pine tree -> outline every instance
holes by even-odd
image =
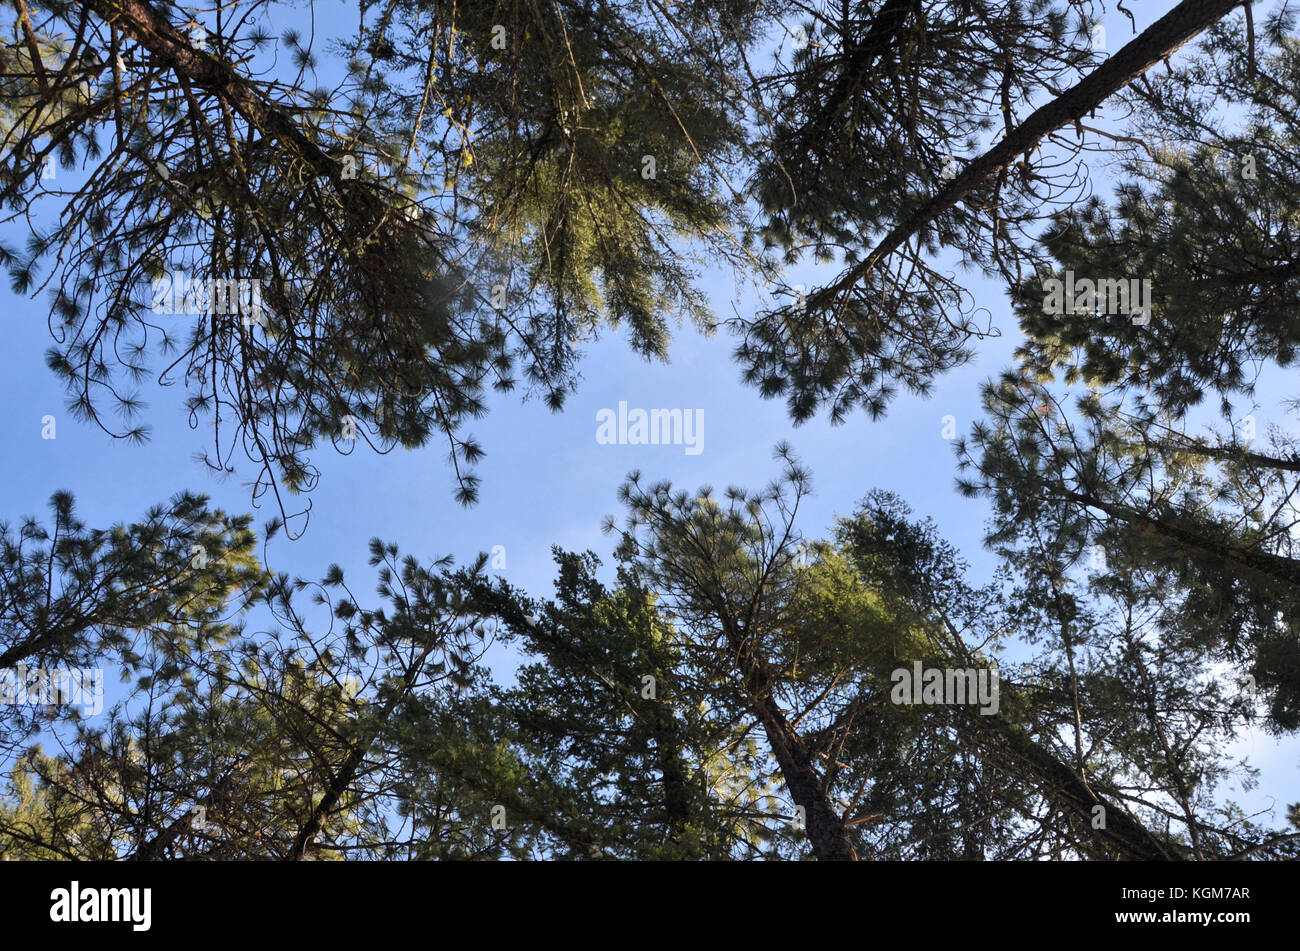
[[[525,757],[535,791],[554,798],[533,808],[534,813],[550,807],[570,833],[555,857],[684,860],[753,856],[758,846],[752,815],[758,807],[752,747],[727,718],[720,718],[709,703],[711,693],[675,626],[656,608],[655,599],[620,568],[618,587],[611,592],[596,577],[598,559],[557,551],[556,599],[540,604],[503,584],[483,592],[478,602],[506,623],[529,662],[518,671],[518,686],[500,691],[498,702]],[[725,792],[738,786],[736,797]]]
[[[276,41],[255,21],[261,2],[181,9],[169,3],[47,0],[12,14],[43,49],[70,35],[70,46],[24,65],[25,36],[2,51],[15,115],[0,122],[0,143],[19,159],[0,171],[0,206],[10,217],[58,211],[50,226],[33,227],[25,247],[0,246],[0,257],[20,294],[49,285],[56,340],[47,362],[65,382],[73,412],[122,437],[146,438],[138,383],[149,374],[184,378],[189,412],[214,420],[213,467],[228,470],[242,444],[286,515],[291,505],[281,491],[306,492],[318,478],[307,451],[329,441],[345,450],[362,439],[383,450],[446,438],[461,502],[474,501],[481,447],[463,427],[486,410],[487,388],[539,390],[555,410],[575,381],[579,348],[601,328],[627,325],[636,352],[664,357],[670,311],[707,325],[709,311],[680,252],[683,240],[739,261],[737,207],[723,183],[746,136],[729,96],[744,85],[744,51],[758,40],[757,18],[747,4],[698,4],[645,14],[618,5],[397,3],[382,17],[372,10],[333,50],[343,74],[333,88],[310,84],[318,54],[293,30]],[[85,189],[41,183],[42,157],[52,153],[90,177]],[[260,68],[277,60],[276,44],[301,72],[283,79]],[[110,412],[132,421],[119,430]]]

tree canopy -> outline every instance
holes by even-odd
[[[1286,5],[1184,0],[1109,47],[1093,0],[874,0],[863,2],[360,2],[347,25],[269,33],[273,0],[183,6],[154,0],[11,0],[0,17],[0,260],[18,294],[47,297],[51,370],[75,414],[126,440],[149,437],[143,394],[180,383],[174,411],[210,425],[212,470],[254,465],[253,502],[271,493],[280,514],[261,531],[186,491],[132,523],[88,530],[66,491],[52,495],[50,521],[0,525],[0,669],[107,667],[122,683],[102,719],[56,704],[0,706],[0,852],[14,857],[170,859],[1295,859],[1300,803],[1283,826],[1246,811],[1227,790],[1254,777],[1224,750],[1253,730],[1300,731],[1300,554],[1295,547],[1300,441],[1285,424],[1256,426],[1260,380],[1285,378],[1299,343],[1297,32]],[[272,571],[257,547],[278,533],[301,534],[321,448],[364,440],[380,452],[443,443],[458,502],[478,501],[483,447],[467,429],[496,391],[538,395],[557,412],[580,382],[584,345],[617,330],[642,357],[669,360],[674,323],[732,333],[737,371],[759,396],[784,399],[790,419],[882,417],[900,391],[922,394],[1010,323],[1022,334],[1013,362],[983,387],[980,417],[956,447],[956,488],[989,503],[992,580],[976,585],[964,557],[897,495],[874,489],[816,540],[797,521],[812,478],[785,444],[768,487],[685,490],[630,474],[608,557],[556,547],[553,598],[522,590],[447,556],[422,561],[376,538],[372,601],[336,568],[313,582]],[[981,703],[924,699],[911,671],[965,671]],[[756,302],[722,321],[702,288],[711,268],[750,286]],[[983,321],[971,277],[998,280],[1008,304]],[[791,267],[818,264],[820,287],[793,285]]]

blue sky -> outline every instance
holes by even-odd
[[[338,562],[358,592],[372,590],[373,573],[366,565],[368,540],[376,535],[423,559],[450,554],[460,563],[502,544],[506,554],[505,578],[538,596],[551,594],[551,546],[594,551],[607,561],[612,541],[598,530],[604,514],[623,515],[614,494],[630,469],[690,490],[705,484],[759,488],[780,472],[771,449],[785,439],[813,474],[814,494],[803,509],[798,527],[817,538],[872,488],[895,490],[922,516],[934,516],[943,534],[971,561],[975,579],[988,578],[993,562],[982,546],[987,504],[957,496],[952,442],[942,437],[943,416],[954,415],[959,436],[979,417],[979,384],[1009,365],[1018,334],[1001,286],[970,275],[966,286],[1007,336],[982,341],[974,362],[939,378],[929,399],[900,393],[880,422],[859,413],[835,428],[823,416],[796,428],[789,421],[782,400],[764,400],[740,382],[740,369],[730,356],[736,340],[724,330],[707,339],[686,324],[678,331],[668,364],[646,362],[632,353],[620,333],[609,333],[586,350],[581,383],[561,414],[552,414],[539,399],[521,404],[517,396],[493,394],[488,415],[467,427],[485,447],[479,504],[467,510],[455,503],[443,444],[378,456],[361,443],[348,457],[322,447],[311,454],[322,478],[312,494],[311,524],[302,540],[277,539],[267,550],[270,568],[314,580]],[[145,447],[113,439],[92,425],[77,423],[65,409],[63,388],[43,364],[48,338],[45,300],[18,299],[6,287],[0,293],[6,327],[5,373],[0,379],[7,452],[0,456],[1,518],[12,521],[26,514],[46,515],[46,500],[56,488],[76,494],[81,518],[93,527],[132,519],[183,488],[204,493],[230,512],[248,511],[254,466],[236,459],[237,474],[221,482],[192,457],[212,445],[209,427],[188,428],[180,387],[151,390],[145,415],[154,433]],[[688,456],[681,446],[599,445],[596,413],[621,401],[630,407],[700,409],[704,417],[703,452]],[[1264,772],[1260,790],[1239,800],[1262,807],[1273,796],[1280,811],[1298,798],[1296,742],[1254,737],[1240,746]],[[702,282],[721,317],[730,313],[734,285],[728,274],[707,273]],[[1131,35],[1124,21],[1109,27],[1114,49]],[[42,439],[42,416],[57,419],[57,439]],[[811,269],[790,274],[789,282],[816,285]],[[264,505],[257,524],[275,513]]]
[[[621,512],[614,493],[629,471],[639,468],[647,479],[667,478],[683,488],[737,484],[757,489],[781,471],[771,452],[784,439],[813,471],[815,491],[799,519],[805,533],[818,534],[874,486],[896,490],[921,514],[935,516],[950,539],[965,551],[977,555],[986,507],[955,494],[952,442],[942,437],[943,415],[953,415],[960,435],[976,417],[979,383],[1009,362],[1012,338],[985,340],[976,361],[940,379],[928,400],[901,394],[881,422],[860,413],[833,427],[823,417],[794,427],[781,400],[764,400],[740,381],[740,368],[730,357],[735,340],[725,329],[708,338],[685,324],[674,341],[670,363],[649,362],[631,353],[621,333],[609,333],[589,348],[582,364],[583,379],[561,413],[551,413],[541,401],[493,393],[489,415],[468,427],[486,448],[479,504],[466,510],[455,502],[443,445],[379,455],[361,443],[346,457],[324,446],[311,454],[322,478],[311,494],[311,524],[301,541],[275,540],[268,551],[275,568],[312,577],[332,562],[363,568],[368,538],[377,535],[423,557],[451,553],[461,560],[503,544],[510,580],[537,591],[551,580],[550,545],[607,552],[611,542],[598,530],[602,515]],[[65,394],[42,360],[49,342],[43,305],[0,290],[0,302],[11,315],[8,354],[11,370],[0,382],[0,394],[10,408],[10,451],[0,461],[8,517],[42,510],[51,490],[64,487],[76,493],[82,517],[91,524],[131,518],[181,488],[204,492],[230,511],[248,511],[254,466],[236,459],[236,474],[222,481],[192,457],[211,444],[211,429],[187,426],[180,387],[152,388],[145,417],[154,432],[143,447],[113,439],[91,424],[79,423],[64,410]],[[703,411],[703,452],[690,456],[681,445],[602,445],[597,442],[597,413],[622,401],[632,408],[670,407]],[[729,278],[710,274],[705,281],[720,312],[728,310]],[[42,418],[50,414],[57,420],[57,439],[42,439]],[[994,304],[1001,291],[989,284],[984,299]]]

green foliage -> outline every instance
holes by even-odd
[[[681,251],[695,244],[737,261],[738,208],[725,179],[748,135],[729,98],[743,78],[743,51],[758,41],[757,14],[741,3],[647,11],[586,5],[396,3],[332,45],[347,67],[334,87],[311,86],[313,54],[291,30],[280,41],[301,73],[277,79],[270,37],[252,21],[261,0],[186,13],[207,31],[198,49],[185,31],[101,0],[86,8],[53,0],[31,8],[38,38],[77,33],[69,49],[48,38],[49,68],[24,67],[21,44],[0,49],[15,116],[0,124],[0,146],[23,159],[0,170],[0,211],[17,214],[58,211],[48,230],[33,227],[26,248],[0,248],[16,292],[30,294],[49,284],[53,345],[46,361],[67,387],[71,412],[125,438],[144,439],[142,381],[184,379],[189,413],[218,421],[209,465],[230,471],[240,444],[258,470],[255,493],[273,489],[283,515],[300,515],[284,495],[310,491],[318,476],[307,453],[324,442],[348,451],[351,431],[380,451],[447,439],[459,501],[475,501],[482,448],[463,428],[486,410],[486,388],[540,390],[553,410],[576,381],[580,346],[604,327],[628,326],[632,348],[650,357],[666,355],[670,312],[707,326],[712,318]],[[199,280],[260,280],[262,314],[191,302],[178,314],[154,301],[181,274]],[[85,188],[41,187],[39,157],[52,150],[90,175]]]
[[[400,2],[363,9],[355,35],[334,39],[335,85],[319,85],[316,48],[290,30],[279,41],[297,76],[262,69],[279,54],[249,16],[262,0],[191,12],[211,29],[202,45],[183,34],[175,10],[49,0],[9,9],[0,54],[0,214],[32,222],[25,246],[0,248],[16,292],[50,291],[50,368],[66,384],[72,412],[130,440],[147,437],[140,386],[181,369],[190,414],[226,421],[208,463],[229,472],[240,443],[282,509],[317,481],[309,453],[321,444],[417,447],[446,438],[460,502],[475,501],[482,448],[464,428],[487,409],[487,388],[538,393],[557,411],[576,382],[583,343],[620,328],[637,354],[666,358],[674,318],[714,327],[694,264],[712,261],[795,301],[733,320],[744,378],[803,421],[825,407],[837,423],[857,407],[879,417],[900,388],[923,394],[986,333],[946,258],[1004,281],[1026,337],[1012,368],[984,389],[984,418],[958,447],[962,491],[990,499],[997,572],[980,587],[939,531],[890,493],[872,492],[820,542],[804,542],[795,524],[811,478],[783,445],[783,475],[764,489],[685,492],[630,476],[611,580],[594,555],[556,550],[555,598],[542,601],[444,558],[427,564],[374,540],[377,603],[364,603],[336,566],[317,584],[266,572],[250,524],[184,494],[129,525],[87,530],[65,492],[52,497],[52,524],[0,525],[0,666],[113,666],[126,686],[101,724],[61,707],[4,707],[0,849],[7,857],[77,859],[1162,859],[1295,858],[1297,846],[1226,793],[1255,774],[1222,752],[1258,723],[1280,734],[1300,729],[1300,555],[1294,547],[1300,447],[1284,430],[1241,434],[1234,403],[1254,399],[1257,375],[1290,367],[1296,352],[1295,170],[1299,76],[1291,18],[1279,13],[1253,33],[1223,21],[1160,75],[1119,77],[1128,135],[1084,125],[1083,76],[1173,52],[1156,44],[1110,59],[1089,44],[1090,1],[883,0],[870,4]],[[157,313],[142,295],[181,270],[201,280],[258,279],[266,312]],[[997,708],[898,702],[894,676],[914,666],[1000,673]],[[1099,304],[1046,308],[1047,281],[1066,276],[1151,282],[1150,322]],[[1083,195],[1085,133],[1108,141],[1121,177],[1113,195]],[[845,270],[808,296],[786,285],[778,266],[811,260]],[[1019,143],[978,177],[976,151]],[[50,156],[85,187],[41,178]],[[1226,433],[1195,415],[1214,396]]]
[[[22,660],[54,666],[86,664],[105,654],[117,655],[128,670],[140,661],[138,635],[149,634],[148,645],[178,660],[208,644],[224,641],[238,632],[237,614],[260,598],[268,580],[255,555],[250,515],[234,517],[208,507],[206,498],[186,493],[148,511],[140,522],[90,530],[77,518],[72,495],[62,491],[51,496],[51,523],[46,526],[29,517],[17,527],[0,523],[0,580],[5,594],[0,622],[0,668]]]

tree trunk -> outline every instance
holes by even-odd
[[[807,830],[814,855],[819,861],[855,861],[859,858],[848,840],[843,821],[823,789],[821,778],[814,767],[804,741],[790,725],[784,714],[768,692],[751,698],[752,708],[763,727],[782,773],[784,781],[796,804],[805,810]]]
[[[1005,770],[1016,779],[1032,783],[1053,806],[1075,819],[1092,833],[1091,840],[1105,847],[1093,854],[1097,858],[1111,858],[1116,853],[1125,859],[1141,861],[1164,861],[1183,858],[1115,804],[1108,801],[1085,783],[1076,772],[1022,730],[995,716],[973,714],[958,718],[957,729],[962,736],[982,753],[989,763]],[[1094,808],[1103,807],[1104,827],[1093,828]]]
[[[764,729],[786,785],[796,805],[804,808],[807,831],[815,858],[821,861],[856,861],[858,857],[848,839],[843,821],[830,799],[803,739],[791,725],[772,695],[771,688],[772,679],[752,649],[752,641],[725,615],[721,615],[725,633],[738,662],[750,709]]]
[[[837,282],[811,296],[810,302],[827,299],[848,291],[886,257],[945,211],[1052,132],[1082,118],[1103,103],[1107,98],[1179,49],[1187,41],[1232,11],[1242,0],[1185,0],[1059,97],[1041,106],[986,153],[973,160],[953,181],[892,229],[860,263],[847,271]]]

